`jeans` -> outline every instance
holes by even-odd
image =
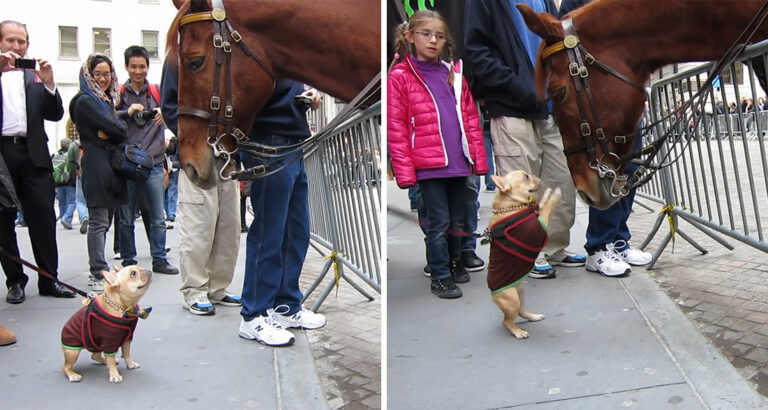
[[[588,216],[589,220],[586,233],[587,242],[584,247],[589,254],[593,254],[597,251],[605,250],[605,245],[620,240],[624,240],[627,245],[616,251],[622,251],[628,247],[628,242],[631,237],[629,229],[626,223],[631,212],[635,194],[635,189],[632,189],[628,195],[620,199],[606,210],[601,210],[590,206]]]
[[[176,214],[177,205],[178,199],[178,187],[179,169],[170,173],[169,180],[169,184],[167,189],[166,189],[164,201],[165,215],[170,218],[175,218]]]
[[[466,210],[465,231],[461,238],[461,251],[475,251],[476,247],[476,238],[474,234],[477,229],[478,223],[478,210],[480,206],[478,198],[479,193],[480,177],[478,176],[471,176],[466,178],[467,179],[466,188],[468,190],[467,194]]]
[[[491,134],[490,125],[490,121],[488,121],[483,123],[483,132],[486,155],[487,162],[488,166],[488,173],[484,176],[485,185],[488,190],[492,190],[495,189],[495,183],[491,179],[491,175],[493,175],[495,171],[494,165],[493,144]]]
[[[134,227],[139,191],[144,189],[149,207],[150,230],[149,241],[153,265],[166,260],[166,228],[164,218],[164,185],[163,164],[153,166],[149,178],[146,182],[127,181],[128,202],[120,207],[120,252],[124,261],[135,261],[136,257]]]
[[[465,231],[466,205],[470,198],[468,194],[466,177],[454,177],[423,180],[419,182],[425,213],[427,262],[431,270],[431,279],[436,280],[450,277],[450,262],[460,258],[462,233]]]
[[[87,246],[88,252],[90,273],[98,279],[102,278],[101,270],[110,270],[109,266],[106,261],[105,254],[106,233],[111,223],[110,212],[109,208],[94,208],[89,208],[89,225],[87,233]]]
[[[88,219],[89,214],[83,191],[82,184],[82,179],[78,176],[76,179],[76,209],[78,213],[81,223]]]
[[[75,186],[64,185],[66,186],[60,186],[56,188],[56,193],[59,203],[59,214],[61,221],[71,224],[76,202],[76,191]]]
[[[299,159],[275,174],[254,180],[251,187],[251,200],[254,217],[247,235],[244,283],[242,294],[243,307],[240,314],[247,320],[266,315],[267,310],[286,304],[289,309],[288,314],[293,314],[301,309],[300,303],[303,298],[299,285],[299,279],[309,243],[310,230],[309,225],[308,194],[307,178],[303,161]],[[272,146],[284,146],[296,143],[296,139],[277,136],[272,136],[258,141]],[[257,165],[262,161],[243,154],[243,162],[246,167]],[[284,163],[292,161],[288,158]]]

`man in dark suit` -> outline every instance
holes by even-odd
[[[57,121],[64,115],[61,97],[56,89],[51,65],[46,60],[37,60],[38,69],[15,69],[16,59],[26,57],[28,45],[28,34],[25,25],[14,21],[2,21],[0,25],[0,123],[2,129],[0,140],[0,152],[6,164],[27,222],[35,260],[39,267],[53,276],[57,276],[58,260],[54,206],[54,185],[51,159],[47,144],[48,139],[44,127],[44,120]],[[24,289],[29,279],[22,269],[22,265],[9,257],[8,253],[18,257],[19,253],[16,237],[15,226],[16,208],[7,208],[0,211],[0,246],[5,251],[0,253],[0,264],[5,272],[8,291],[6,302],[14,304],[22,303],[25,299]],[[38,281],[39,295],[73,299],[74,294],[52,279],[40,275]]]

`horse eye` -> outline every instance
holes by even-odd
[[[193,72],[198,70],[202,67],[205,60],[205,58],[203,57],[196,57],[189,59],[186,64],[186,66],[188,70]]]
[[[557,104],[561,103],[564,99],[566,95],[566,89],[567,88],[563,87],[553,91],[550,91],[550,96],[552,101]]]

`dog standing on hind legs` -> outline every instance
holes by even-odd
[[[141,310],[137,303],[149,287],[152,275],[151,271],[132,265],[119,270],[115,266],[113,271],[102,271],[105,281],[105,291],[92,299],[83,300],[83,305],[67,322],[62,330],[62,348],[64,356],[64,364],[62,369],[70,382],[79,382],[83,377],[72,369],[83,347],[89,351],[93,360],[107,366],[109,381],[113,383],[122,382],[122,377],[117,368],[116,352],[120,349],[128,369],[134,369],[141,366],[131,358],[130,347],[132,338],[138,319],[147,317],[152,308]]]
[[[552,211],[561,197],[560,188],[554,190],[547,188],[536,205],[536,195],[541,184],[540,179],[523,171],[513,171],[503,176],[492,175],[491,178],[499,190],[492,204],[493,212],[489,227],[491,244],[487,279],[492,299],[504,315],[502,324],[516,339],[528,338],[529,334],[514,323],[518,315],[533,322],[543,320],[546,316],[525,310],[523,285],[523,281],[534,266],[535,259],[547,242],[547,229]]]

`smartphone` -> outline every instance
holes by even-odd
[[[31,69],[35,69],[37,61],[33,59],[16,58],[15,63],[15,67],[18,68]]]

